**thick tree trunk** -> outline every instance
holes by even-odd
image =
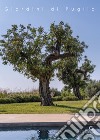
[[[77,86],[74,87],[73,90],[75,96],[80,100],[84,99],[83,98],[81,95],[78,84]]]
[[[50,92],[49,83],[49,79],[45,77],[44,77],[40,79],[39,82],[39,92],[41,99],[41,105],[44,106],[52,106],[53,104]]]

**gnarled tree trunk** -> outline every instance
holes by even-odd
[[[49,85],[50,79],[52,75],[52,70],[50,68],[51,68],[52,64],[52,62],[59,59],[63,59],[67,57],[71,57],[75,55],[67,53],[61,54],[60,53],[60,49],[59,51],[57,50],[58,51],[54,53],[49,55],[49,56],[46,57],[45,61],[45,65],[48,69],[49,68],[49,70],[46,71],[48,72],[44,72],[46,73],[42,75],[39,79],[39,91],[41,99],[41,105],[44,106],[49,106],[53,105],[52,98],[51,98]]]
[[[41,99],[41,105],[44,106],[49,106],[53,105],[53,104],[50,92],[49,83],[49,79],[47,77],[43,77],[39,79],[39,91]]]
[[[77,84],[73,89],[74,95],[80,100],[84,99],[83,98],[81,95],[79,88],[79,86]]]

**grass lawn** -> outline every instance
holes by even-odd
[[[40,106],[40,103],[39,102],[29,103],[21,103],[5,104],[0,104],[0,114],[47,114],[45,113],[50,114],[56,113],[55,114],[59,113],[57,114],[62,113],[75,113],[79,111],[84,105],[87,101],[85,100],[81,101],[57,101],[53,103],[57,106]]]

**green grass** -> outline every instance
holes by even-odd
[[[39,102],[29,103],[21,103],[5,104],[0,104],[0,114],[47,114],[45,113],[50,114],[56,113],[54,114],[65,113],[75,113],[79,111],[84,105],[87,101],[85,100],[81,101],[58,101],[54,102],[55,106],[40,106],[40,103]]]

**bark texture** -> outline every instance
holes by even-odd
[[[41,105],[44,106],[52,106],[53,104],[50,92],[49,83],[49,79],[48,79],[45,77],[44,77],[40,79],[39,82],[39,91],[41,99]]]
[[[81,95],[79,88],[79,86],[77,84],[73,89],[74,95],[80,100],[84,99],[83,98]]]

